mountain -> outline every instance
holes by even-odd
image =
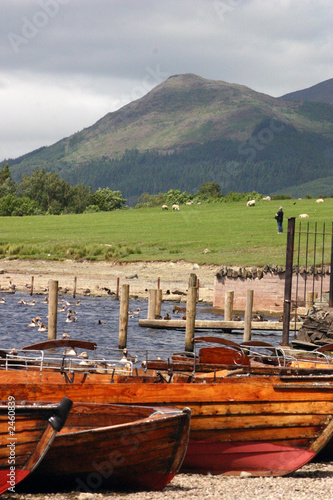
[[[297,101],[305,101],[325,103],[333,104],[333,79],[330,79],[310,87],[302,90],[289,93],[281,97],[281,99],[287,99]]]
[[[333,121],[332,104],[297,101],[287,98],[274,98],[241,85],[205,79],[192,74],[172,76],[141,98],[103,117],[93,125],[48,147],[41,148],[10,162],[13,179],[17,181],[24,174],[30,174],[36,167],[55,172],[72,184],[83,183],[95,188],[108,186],[112,189],[120,189],[131,205],[143,192],[156,193],[176,189],[196,192],[204,182],[215,181],[221,185],[222,192],[256,190],[267,194],[277,190],[285,192],[291,186],[314,181],[331,175],[333,162]]]

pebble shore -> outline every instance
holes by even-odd
[[[333,493],[333,461],[331,462],[316,462],[309,464],[287,477],[234,477],[191,474],[178,474],[162,492],[141,492],[137,493],[99,492],[94,493],[74,492],[49,494],[27,493],[7,493],[2,496],[2,500],[106,500],[110,499],[139,500],[199,500],[208,499],[221,500],[265,500],[269,499],[280,500],[331,500]]]

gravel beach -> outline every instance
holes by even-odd
[[[61,288],[71,294],[74,287],[74,278],[77,278],[76,295],[83,294],[85,290],[90,290],[90,295],[107,295],[107,288],[115,293],[118,277],[121,285],[126,283],[130,285],[130,294],[142,298],[148,298],[148,289],[157,287],[157,282],[160,278],[160,286],[164,294],[164,299],[181,300],[186,300],[186,296],[171,293],[175,291],[185,292],[187,288],[190,274],[195,273],[199,280],[199,298],[206,302],[213,302],[215,273],[221,268],[216,265],[207,265],[199,266],[194,263],[188,263],[183,261],[171,262],[137,262],[131,263],[109,262],[100,262],[54,261],[19,259],[2,259],[0,263],[0,290],[8,293],[10,285],[15,285],[16,290],[29,292],[29,287],[34,276],[34,293],[47,293],[48,283],[50,279],[58,281]]]
[[[275,499],[280,500],[331,500],[333,492],[333,462],[315,462],[305,466],[290,476],[270,478],[208,476],[189,474],[178,474],[162,492],[149,492],[129,493],[109,492],[97,493],[75,492],[48,494],[28,493],[16,494],[6,494],[2,495],[3,500],[82,500],[104,500],[121,498],[127,500],[179,500],[204,499],[236,500],[240,499],[253,500]]]

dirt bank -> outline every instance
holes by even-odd
[[[132,263],[88,262],[75,262],[68,260],[63,262],[39,260],[13,260],[3,259],[0,263],[0,288],[2,292],[9,292],[13,284],[17,290],[29,292],[33,276],[34,293],[47,293],[49,279],[58,280],[59,286],[69,294],[73,294],[74,278],[77,278],[76,294],[80,295],[89,289],[91,295],[107,295],[107,289],[115,293],[118,277],[121,284],[128,283],[130,287],[130,294],[146,298],[148,288],[156,288],[158,279],[160,277],[160,286],[164,293],[164,299],[171,298],[175,300],[185,300],[183,295],[173,294],[174,291],[186,292],[189,277],[191,273],[195,273],[199,280],[199,298],[206,302],[213,302],[214,282],[214,277],[220,266],[213,265],[199,266],[195,264],[181,261],[177,262],[140,262]]]

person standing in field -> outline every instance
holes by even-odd
[[[281,205],[279,208],[279,211],[276,213],[275,218],[277,220],[278,230],[278,234],[283,233],[283,209]]]

